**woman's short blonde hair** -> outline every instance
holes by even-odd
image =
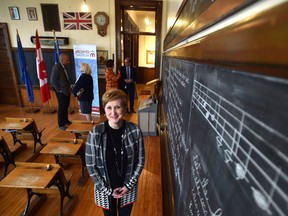
[[[91,74],[91,70],[90,66],[86,63],[82,62],[80,65],[80,72],[84,74]]]
[[[127,96],[122,90],[116,89],[109,89],[103,94],[102,98],[102,102],[104,109],[108,102],[114,101],[120,99],[121,103],[121,105],[124,109],[125,111],[127,108]]]

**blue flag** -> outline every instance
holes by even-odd
[[[55,64],[59,63],[59,57],[61,53],[60,52],[58,41],[56,38],[54,41],[54,56]]]
[[[27,67],[25,58],[23,50],[21,41],[19,35],[17,30],[17,36],[16,34],[18,50],[18,54],[19,68],[21,73],[21,77],[26,86],[26,91],[28,96],[28,100],[30,103],[34,103],[34,96],[32,86],[30,80],[30,78],[28,72],[28,67]]]

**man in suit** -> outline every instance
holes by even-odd
[[[135,91],[136,73],[136,68],[132,66],[131,65],[131,59],[129,58],[125,58],[124,62],[124,66],[121,67],[120,71],[121,75],[120,80],[120,87],[128,96],[129,94],[130,104],[130,110],[127,111],[131,113],[136,113],[134,109],[134,99]]]
[[[54,65],[52,69],[51,78],[51,83],[53,87],[57,97],[58,103],[58,126],[60,130],[66,130],[69,124],[71,124],[71,123],[68,118],[68,109],[70,102],[70,87],[69,76],[67,71],[67,67],[70,62],[69,60],[69,56],[66,54],[61,54],[59,57],[59,63]]]

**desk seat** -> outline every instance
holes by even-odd
[[[2,136],[0,136],[0,154],[3,156],[4,160],[5,167],[4,174],[4,178],[7,174],[8,166],[11,164],[15,166],[14,156],[10,150],[6,142]]]

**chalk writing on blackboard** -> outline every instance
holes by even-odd
[[[288,156],[282,153],[281,150],[276,148],[274,144],[269,142],[269,139],[288,146],[288,137],[259,120],[216,93],[196,80],[194,80],[192,100],[195,107],[197,108],[217,134],[215,138],[218,151],[221,157],[235,178],[240,184],[244,182],[250,186],[250,191],[247,191],[254,200],[257,205],[268,214],[272,215],[272,212],[277,212],[277,214],[283,216],[287,215],[288,197],[288,177],[287,173],[288,163]]]
[[[171,154],[174,159],[172,162],[173,164],[175,181],[177,182],[178,190],[180,196],[185,187],[185,183],[183,180],[183,176],[185,176],[185,166],[183,166],[184,162],[185,155],[187,155],[189,151],[191,142],[186,140],[187,136],[187,131],[189,112],[182,112],[188,107],[190,107],[191,103],[191,99],[192,95],[186,92],[191,92],[192,88],[193,80],[191,70],[184,64],[177,66],[178,60],[172,60],[164,63],[165,77],[163,83],[167,91],[163,92],[165,100],[170,105],[166,107],[167,120],[168,124],[168,134],[171,146]],[[191,169],[188,166],[187,169]]]
[[[191,169],[192,169],[193,180],[192,197],[193,197],[192,201],[190,201],[189,205],[189,209],[190,215],[193,215],[193,210],[197,212],[195,213],[198,215],[222,216],[222,210],[223,209],[219,208],[214,211],[212,210],[210,206],[207,187],[209,183],[209,179],[201,173],[202,167],[201,162],[198,155],[195,152],[192,157],[192,165]],[[200,203],[200,207],[198,204],[196,203]]]

